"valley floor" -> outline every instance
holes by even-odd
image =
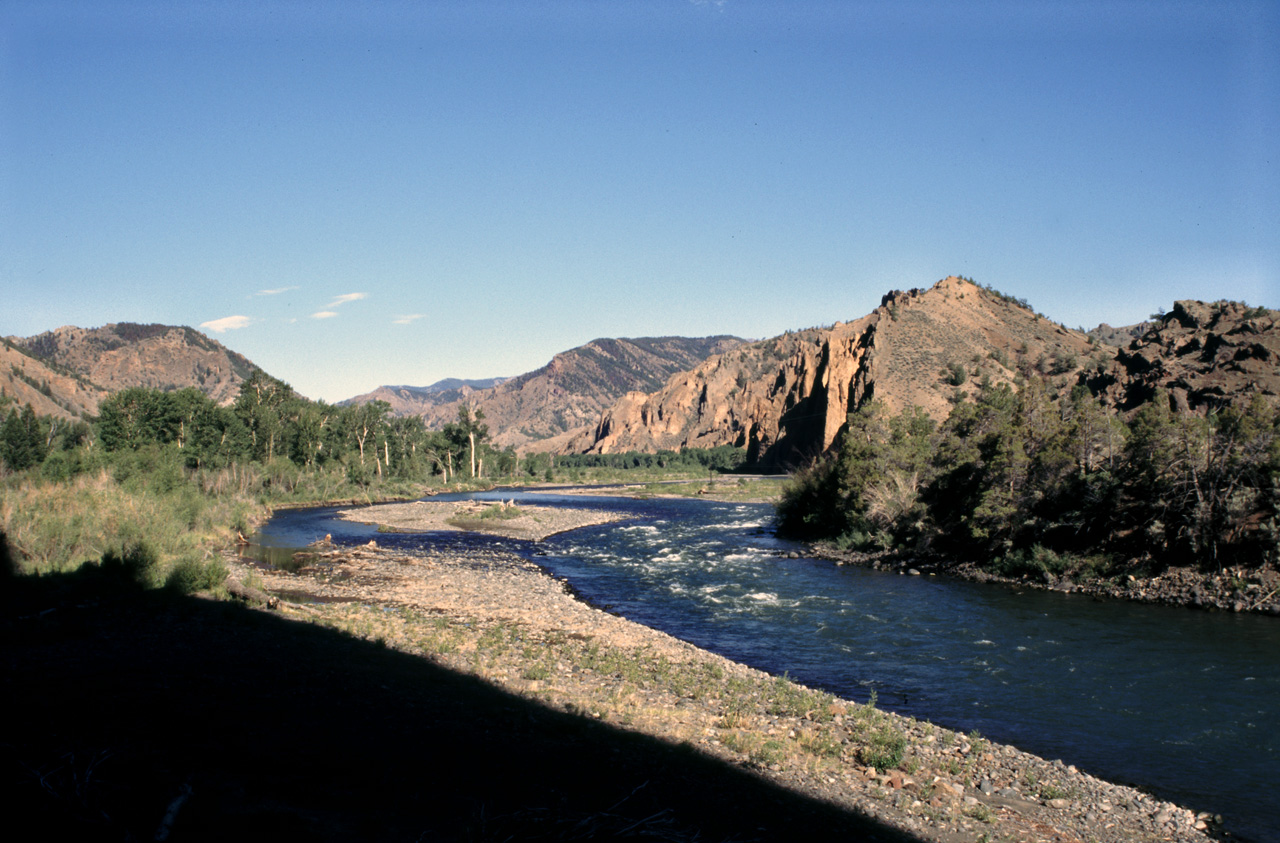
[[[1206,819],[1133,790],[1103,782],[1075,769],[999,745],[801,688],[586,605],[535,565],[514,556],[488,551],[461,557],[444,553],[401,554],[370,546],[353,549],[318,548],[298,573],[257,572],[267,591],[288,596],[280,614],[336,628],[460,675],[475,677],[537,710],[557,712],[624,734],[651,737],[713,765],[700,773],[731,781],[745,775],[791,806],[734,828],[734,839],[796,839],[794,804],[807,805],[845,834],[933,841],[987,840],[1056,841],[1206,840]],[[683,814],[673,805],[661,813],[690,835],[655,839],[720,839],[702,816]],[[872,766],[875,750],[900,735],[901,762]],[[399,509],[372,508],[360,518],[404,526]],[[635,788],[649,789],[666,773],[659,768],[633,772]]]
[[[903,841],[1206,842],[1208,818],[1015,749],[804,689],[589,606],[528,560],[497,551],[404,554],[377,547],[376,541],[358,548],[311,547],[296,573],[265,569],[231,554],[231,583],[273,594],[275,609],[141,591],[93,569],[5,583],[0,663],[14,727],[0,751],[14,827],[42,828],[42,836],[95,840],[502,840],[637,839],[683,841],[833,839]],[[360,520],[385,520],[365,507]]]

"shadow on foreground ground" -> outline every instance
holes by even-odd
[[[171,827],[171,840],[565,840],[569,839],[692,840],[914,840],[871,820],[769,785],[745,771],[699,754],[532,703],[425,661],[335,632],[234,605],[138,590],[100,572],[4,581],[1,649],[9,719],[0,752],[10,827],[38,828],[42,839],[155,839],[170,805],[189,788]]]

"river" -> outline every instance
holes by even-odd
[[[1273,618],[1196,611],[862,569],[785,555],[802,547],[774,537],[772,506],[682,499],[637,500],[501,490],[467,497],[626,511],[631,519],[529,542],[454,533],[377,534],[379,545],[495,546],[523,554],[571,583],[582,598],[732,659],[862,702],[874,691],[881,707],[1009,744],[1198,810],[1223,814],[1232,833],[1256,841],[1280,841],[1280,804],[1274,782],[1280,767],[1280,622]],[[367,543],[374,528],[332,518],[332,508],[281,512],[261,531],[262,544],[296,548],[329,533],[337,543]]]

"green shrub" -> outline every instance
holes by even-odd
[[[890,723],[884,723],[869,736],[867,743],[860,748],[860,758],[865,765],[881,770],[895,769],[902,763],[907,743],[905,735]]]
[[[120,550],[108,550],[101,556],[101,570],[108,575],[119,577],[148,588],[154,584],[155,572],[157,561],[156,554],[148,543],[141,541],[133,541],[125,543]]]
[[[476,517],[482,520],[510,520],[518,518],[524,514],[518,507],[501,504],[494,504],[477,514]]]
[[[222,585],[229,573],[225,565],[218,558],[203,562],[196,558],[187,556],[181,559],[172,567],[165,581],[165,588],[181,594],[189,594],[204,591],[209,591]]]
[[[1047,574],[1055,578],[1068,577],[1077,581],[1084,581],[1108,575],[1113,565],[1113,560],[1105,554],[1080,555],[1069,552],[1060,553],[1037,544],[1029,550],[1016,550],[996,559],[987,566],[993,573],[1013,578],[1042,578]]]

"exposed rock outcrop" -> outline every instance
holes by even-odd
[[[1186,412],[1207,412],[1230,403],[1243,395],[1280,396],[1280,331],[1277,318],[1280,312],[1233,302],[1177,301],[1173,310],[1151,325],[1147,331],[1119,350],[1112,361],[1092,373],[1087,382],[1106,404],[1124,413],[1137,409],[1160,392],[1166,393],[1174,408]]]
[[[793,467],[823,452],[836,440],[850,412],[874,397],[894,413],[915,404],[936,418],[945,417],[959,394],[972,394],[982,382],[1013,382],[1019,373],[1038,375],[1067,390],[1084,367],[1106,363],[1113,352],[1095,346],[1084,333],[1068,329],[1033,312],[1023,303],[957,277],[947,277],[929,289],[888,293],[873,312],[857,321],[788,334],[717,355],[691,371],[674,375],[660,391],[650,394],[630,393],[603,414],[592,435],[573,442],[572,449],[599,453],[729,445],[747,448],[749,461],[766,466]]]

